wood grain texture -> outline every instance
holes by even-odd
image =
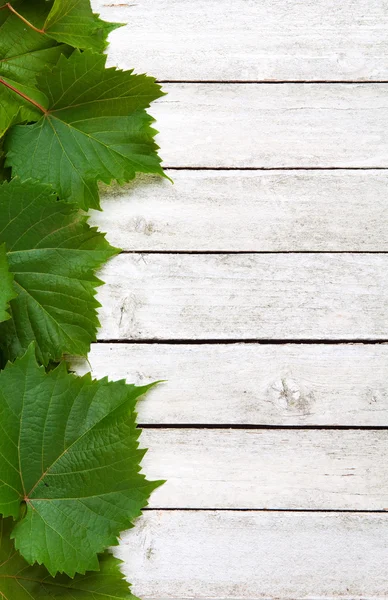
[[[103,212],[94,211],[90,222],[106,232],[112,244],[128,251],[280,251],[388,251],[387,189],[388,171],[341,170],[337,171],[227,171],[168,171],[168,175],[174,180],[174,185],[160,178],[142,177],[122,188],[118,186],[104,189]]]
[[[388,337],[388,254],[282,254],[212,255],[126,254],[113,259],[100,273],[106,285],[100,288],[99,297],[102,304],[100,339],[142,340],[155,339],[291,339],[368,339]]]
[[[82,375],[90,370],[95,378],[108,377],[112,380],[124,379],[142,386],[157,380],[167,380],[151,390],[139,405],[139,422],[147,424],[238,424],[303,426],[308,425],[377,426],[388,425],[388,345],[296,345],[223,344],[185,345],[151,344],[94,344],[87,361],[72,359],[72,368]]]
[[[346,0],[334,4],[328,0],[283,3],[272,0],[228,0],[199,0],[194,3],[189,0],[149,0],[108,3],[104,0],[93,0],[94,7],[108,20],[129,23],[126,27],[113,33],[109,52],[110,63],[127,69],[135,67],[139,72],[148,72],[160,79],[169,80],[367,80],[388,79],[388,49],[386,35],[388,16],[386,5],[379,0]]]
[[[387,217],[384,209],[386,173],[371,168],[388,168],[388,84],[270,84],[230,85],[227,81],[368,81],[388,79],[387,7],[378,0],[298,2],[197,0],[93,1],[106,19],[130,23],[110,36],[109,63],[148,72],[162,80],[223,81],[219,84],[164,84],[168,95],[153,107],[165,166],[213,169],[209,172],[174,171],[175,187],[159,180],[143,190],[140,183],[106,193],[104,219],[93,215],[92,222],[106,228],[111,241],[127,250],[207,251],[387,250]],[[379,510],[388,509],[387,430],[239,430],[150,428],[143,431],[143,445],[151,447],[143,463],[150,477],[169,479],[153,496],[151,507],[244,508],[248,511],[148,510],[135,529],[123,535],[118,554],[135,593],[146,600],[230,599],[237,600],[381,600],[388,597],[388,528],[386,514],[293,512],[286,509]],[[238,255],[191,256],[134,254],[115,258],[100,275],[108,282],[98,295],[103,304],[101,338],[122,340],[273,339],[370,339],[388,337],[388,255]],[[302,345],[175,345],[96,344],[90,358],[94,375],[133,379],[138,383],[161,377],[171,380],[155,389],[141,405],[140,419],[147,423],[215,423],[279,425],[385,425],[387,421],[387,345],[324,346]],[[226,169],[334,169],[370,169],[363,171],[318,171],[230,172]],[[251,512],[273,507],[286,512]],[[86,367],[74,362],[80,372]]]
[[[140,444],[149,449],[143,462],[145,472],[150,479],[167,479],[166,483],[155,491],[149,505],[156,508],[201,508],[262,509],[379,510],[388,509],[388,430],[233,430],[199,429],[145,429]]]
[[[160,144],[165,165],[169,167],[273,168],[350,167],[388,167],[388,84],[352,85],[265,84],[261,85],[195,84],[165,84],[164,89],[169,94],[153,105],[151,113],[157,118]]]
[[[388,597],[388,514],[352,514],[233,512],[181,512],[155,511],[146,513],[139,521],[136,528],[123,536],[120,547],[114,552],[126,562],[123,567],[128,580],[134,583],[133,592],[146,600],[177,599],[222,600],[226,599],[295,600],[341,599],[346,600],[382,600]]]

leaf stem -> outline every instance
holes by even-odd
[[[0,78],[0,84],[4,85],[6,87],[17,94],[40,110],[43,114],[47,114],[48,112],[43,106],[10,84],[4,80],[5,79]]]
[[[42,34],[46,34],[45,33],[44,29],[40,29],[36,27],[19,13],[14,9],[10,2],[7,2],[7,3],[0,7],[0,10],[7,8],[19,18],[29,27],[35,31]]]

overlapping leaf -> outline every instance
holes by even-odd
[[[37,74],[48,68],[52,68],[56,65],[61,54],[68,56],[74,48],[88,48],[98,52],[106,47],[107,34],[119,25],[103,22],[92,11],[89,0],[19,0],[15,0],[3,5],[0,11],[0,101],[1,105],[0,118],[0,137],[13,124],[25,121],[34,121],[40,117],[40,112],[26,97],[43,107],[47,108],[47,98],[35,88]],[[16,12],[11,12],[10,5]]]
[[[37,565],[31,566],[15,551],[14,543],[10,537],[13,525],[12,519],[0,519],[0,597],[9,600],[51,600],[55,599],[68,600],[137,600],[129,591],[128,586],[124,580],[119,568],[119,561],[107,552],[101,557],[99,563],[100,571],[86,574],[86,576],[78,575],[73,579],[66,576],[51,577],[45,568]]]
[[[0,324],[0,345],[6,358],[12,360],[23,353],[32,341],[36,342],[37,357],[43,364],[60,359],[65,351],[72,354],[86,355],[95,336],[99,324],[96,312],[99,304],[95,298],[96,287],[102,283],[94,275],[95,270],[118,251],[108,244],[103,235],[94,228],[89,227],[85,218],[70,204],[58,201],[50,188],[33,182],[22,183],[16,179],[0,185],[0,243],[6,245],[9,268],[14,277],[14,286],[17,296],[10,303],[10,319]]]
[[[30,98],[43,106],[47,106],[47,100],[44,95],[35,88],[36,75],[48,67],[55,67],[62,52],[68,56],[72,49],[64,44],[59,44],[54,40],[26,26],[20,18],[5,7],[0,12],[0,101],[1,105],[0,118],[0,137],[13,123],[32,120],[36,120],[40,115],[40,111],[22,96]],[[32,2],[28,0],[14,4],[25,14],[27,19],[42,19],[47,12],[47,3],[43,0]],[[13,90],[18,90],[18,94]]]
[[[121,24],[109,23],[100,20],[98,16],[93,14],[89,0],[55,0],[52,4],[51,9],[42,27],[45,33],[57,41],[66,43],[76,48],[85,49],[89,49],[97,52],[105,49],[107,36],[110,32],[121,26]]]
[[[102,21],[92,10],[90,0],[12,0],[2,6],[2,11],[6,14],[0,18],[3,22],[9,17],[13,28],[17,27],[16,18],[23,27],[28,38],[36,39],[38,44],[49,46],[52,40],[70,45],[75,48],[92,50],[97,52],[106,49],[108,34],[121,25]]]
[[[8,310],[10,300],[16,296],[13,285],[13,277],[9,270],[5,246],[6,245],[2,244],[0,246],[0,322],[4,321],[10,318]]]
[[[97,181],[108,183],[115,179],[120,182],[129,181],[138,172],[163,174],[151,124],[153,120],[145,111],[152,101],[164,94],[152,78],[118,70],[113,68],[105,69],[106,56],[76,51],[68,58],[62,56],[54,70],[38,77],[38,89],[48,97],[48,110],[42,109],[40,121],[32,125],[14,126],[6,138],[7,165],[12,167],[13,174],[25,179],[31,177],[52,185],[62,199],[77,203],[82,208],[99,208]]]
[[[52,39],[30,28],[16,15],[5,7],[0,13],[0,77],[7,77],[15,82],[27,83],[31,84],[36,80],[36,75],[45,68],[55,66],[61,53],[70,53],[71,48]],[[24,15],[29,20],[40,20],[45,18],[48,3],[44,0],[36,1],[24,0],[14,4]]]
[[[90,376],[76,377],[67,373],[64,363],[48,373],[36,363],[34,349],[30,348],[23,357],[8,365],[0,374],[0,514],[16,519],[22,517],[16,524],[12,533],[16,547],[30,564],[42,562],[53,576],[58,571],[71,575],[98,569],[97,553],[116,543],[119,532],[130,527],[133,519],[137,517],[158,482],[148,482],[140,472],[139,464],[145,452],[137,448],[140,431],[136,427],[134,411],[137,399],[151,386],[137,387],[120,382],[92,381]]]

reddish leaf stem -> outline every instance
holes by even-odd
[[[47,114],[48,112],[43,106],[10,84],[1,78],[0,79],[0,84],[4,85],[6,87],[17,94],[30,103],[40,110],[43,114]]]
[[[0,7],[0,10],[7,8],[12,12],[19,18],[29,27],[35,31],[42,34],[46,34],[45,33],[44,29],[40,29],[36,27],[26,19],[19,13],[14,9],[10,2],[7,2],[7,3]]]

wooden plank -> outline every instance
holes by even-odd
[[[375,170],[303,171],[169,171],[168,175],[174,180],[174,185],[160,178],[142,177],[124,187],[107,188],[103,197],[103,212],[94,211],[90,222],[106,232],[112,244],[125,250],[136,251],[160,250],[175,251],[355,251],[388,251],[387,195],[388,171]]]
[[[147,513],[140,519],[136,528],[123,535],[120,547],[114,551],[124,562],[123,568],[128,580],[134,583],[133,592],[146,600],[174,599],[179,600],[196,598],[214,600],[234,599],[279,600],[335,600],[382,600],[388,597],[388,515],[380,514],[287,513],[245,512],[178,512],[159,511]]]
[[[107,20],[128,23],[126,27],[111,34],[110,63],[125,68],[135,68],[140,72],[147,72],[163,80],[363,80],[388,79],[388,49],[386,35],[388,24],[388,15],[385,3],[380,0],[346,0],[334,4],[328,0],[307,0],[303,4],[278,2],[273,0],[252,1],[242,0],[199,0],[194,3],[189,0],[149,0],[121,2],[107,2],[103,0],[93,0],[94,6]]]
[[[106,284],[100,288],[102,328],[98,338],[107,340],[232,339],[368,339],[388,337],[388,254],[285,254],[199,255],[153,254],[149,255],[123,254],[112,260],[100,273]]]
[[[141,446],[150,448],[143,462],[146,475],[152,479],[167,479],[166,483],[152,494],[150,506],[156,508],[306,509],[335,510],[379,510],[388,509],[388,430],[269,430],[183,429],[147,429],[143,431]]]
[[[139,405],[139,422],[147,424],[230,424],[283,425],[291,426],[315,425],[374,426],[388,425],[388,345],[301,345],[219,344],[187,345],[149,344],[94,344],[86,362],[72,359],[72,367],[82,374],[90,370],[95,378],[107,376],[112,380],[123,379],[141,385],[158,380],[168,380],[153,389]]]
[[[353,85],[265,84],[261,85],[195,84],[168,84],[163,87],[168,94],[152,107],[152,113],[157,119],[158,139],[165,165],[171,167],[267,168],[358,167],[388,167],[388,84]]]

